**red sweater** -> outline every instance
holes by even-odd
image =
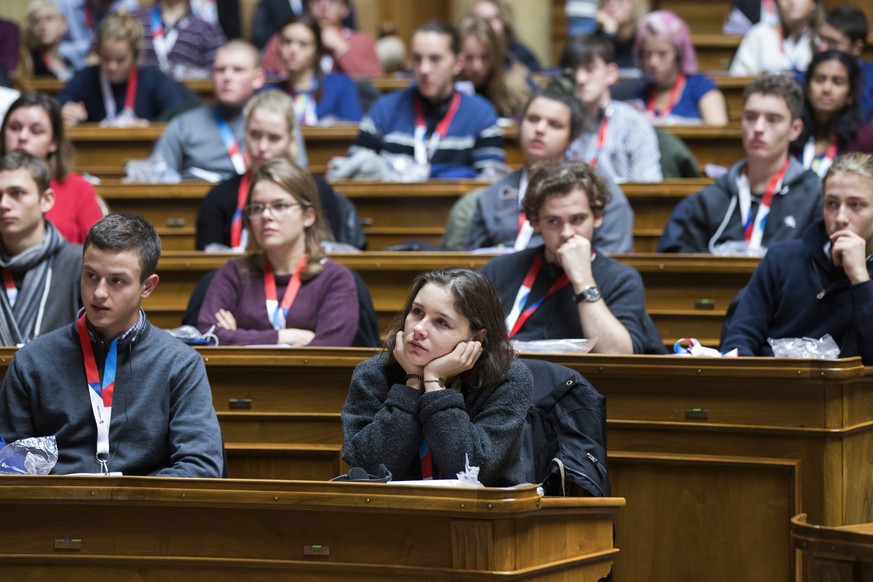
[[[46,216],[69,242],[79,244],[83,243],[91,227],[103,217],[103,210],[98,202],[98,198],[94,187],[80,175],[70,172],[62,183],[52,178],[50,185],[55,194],[55,202],[53,207],[47,212]]]

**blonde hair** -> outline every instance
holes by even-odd
[[[501,117],[513,117],[519,113],[529,98],[531,90],[527,82],[527,68],[514,60],[507,66],[506,46],[498,37],[495,31],[487,21],[475,15],[470,15],[463,18],[458,27],[461,47],[467,38],[473,38],[479,42],[492,57],[492,68],[487,79],[484,94],[493,105]]]
[[[286,92],[272,89],[255,95],[247,102],[244,108],[245,121],[246,129],[255,110],[267,110],[281,114],[286,122],[286,130],[291,138],[287,151],[289,159],[296,160],[299,154],[297,139],[299,131],[293,100]]]
[[[854,152],[838,156],[829,169],[822,183],[822,192],[825,192],[827,181],[834,175],[838,173],[845,174],[853,174],[867,179],[873,181],[873,155],[861,152]]]
[[[143,28],[140,22],[125,11],[121,10],[108,14],[100,23],[95,41],[98,52],[104,40],[113,40],[127,43],[133,53],[134,61],[138,61],[141,51],[141,47],[143,40]]]
[[[56,3],[49,0],[32,0],[27,7],[25,18],[26,18],[27,26],[24,32],[24,43],[27,48],[31,50],[37,50],[41,48],[33,34],[32,30],[34,25],[33,20],[37,11],[44,8],[48,8],[58,17],[66,23],[65,17],[60,7]]]

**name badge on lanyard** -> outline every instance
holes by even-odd
[[[127,84],[125,100],[122,111],[118,114],[115,98],[112,92],[108,78],[102,68],[99,70],[99,79],[106,115],[106,120],[112,120],[124,118],[136,119],[135,105],[138,77],[138,68],[133,64],[130,69]]]
[[[160,9],[156,6],[152,10],[151,20],[152,40],[154,51],[161,69],[170,74],[172,67],[169,58],[169,54],[172,50],[178,38],[179,33],[176,26],[167,34],[162,21]]]
[[[414,98],[415,118],[414,147],[414,156],[416,163],[422,166],[429,166],[431,161],[437,150],[441,139],[445,137],[461,102],[461,93],[455,92],[446,115],[440,120],[429,139],[426,136],[426,123],[420,98]]]
[[[301,285],[301,274],[308,264],[307,256],[303,254],[294,271],[284,294],[280,305],[278,301],[275,278],[272,267],[269,261],[265,256],[264,286],[265,290],[266,310],[271,323],[274,329],[278,330],[285,329],[287,314],[295,299]]]
[[[751,208],[751,191],[747,176],[743,172],[737,180],[739,193],[740,209],[744,227],[744,234],[747,247],[751,249],[761,248],[761,243],[775,192],[780,185],[790,163],[790,156],[778,172],[771,177],[756,213],[752,217]]]
[[[101,473],[109,475],[109,431],[110,425],[117,364],[117,338],[111,342],[104,365],[103,376],[101,380],[89,335],[84,312],[79,318],[77,323],[78,333],[82,350],[87,381],[92,410],[95,420],[97,431],[96,458],[100,466]]]
[[[217,107],[213,109],[215,121],[227,152],[236,173],[241,175],[246,173],[247,162],[245,156],[238,144],[227,122],[221,115]]]

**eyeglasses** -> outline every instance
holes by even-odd
[[[270,215],[275,219],[279,220],[285,217],[293,207],[304,206],[300,203],[293,203],[281,201],[276,201],[268,204],[256,203],[248,205],[244,207],[244,214],[250,221],[261,220],[265,210],[269,210]]]

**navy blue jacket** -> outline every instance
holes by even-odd
[[[841,348],[840,357],[861,356],[865,365],[873,365],[873,280],[852,286],[841,267],[835,267],[823,247],[828,240],[823,221],[819,220],[805,230],[801,239],[777,244],[771,247],[755,271],[725,332],[721,350],[727,351],[737,347],[741,356],[772,356],[773,352],[766,339],[806,337],[817,339],[829,333]],[[868,258],[868,270],[873,277],[873,262]]]

